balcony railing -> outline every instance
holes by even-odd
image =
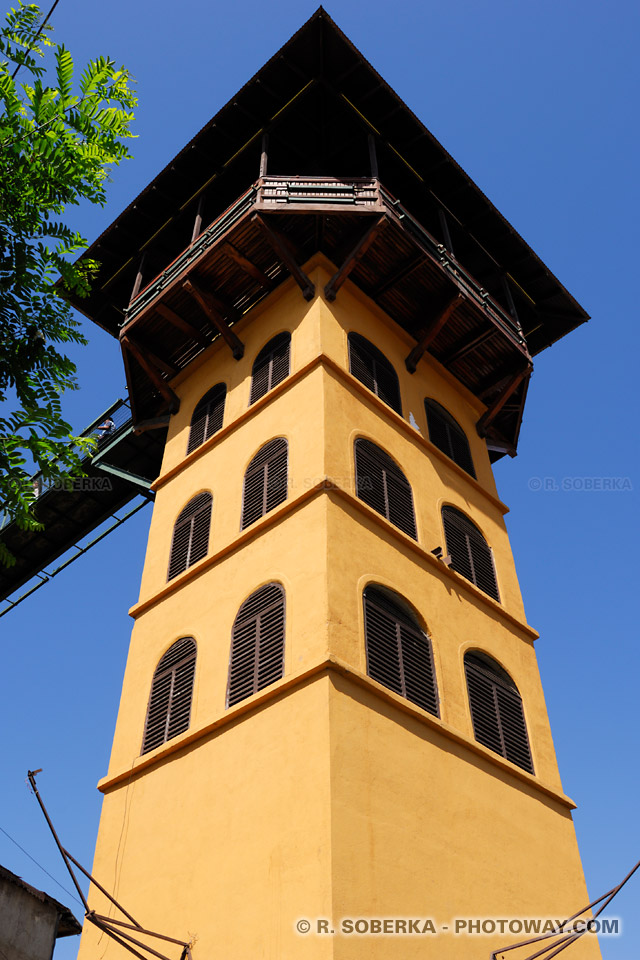
[[[190,266],[200,260],[222,237],[251,212],[265,214],[308,214],[312,215],[351,214],[385,215],[405,230],[425,253],[439,264],[470,301],[478,307],[512,340],[522,347],[527,345],[518,321],[493,298],[436,238],[413,217],[402,203],[391,195],[378,180],[361,178],[337,179],[317,177],[302,177],[269,176],[260,179],[214,221],[171,263],[130,302],[123,325],[130,323],[180,275],[188,272]]]
[[[112,404],[98,417],[93,420],[78,436],[84,438],[93,436],[97,440],[95,452],[87,459],[92,459],[96,454],[104,449],[131,426],[132,417],[128,399],[119,399]],[[37,501],[52,490],[59,489],[59,482],[44,478],[40,471],[31,477],[34,495]],[[0,531],[12,522],[10,516],[0,507]]]

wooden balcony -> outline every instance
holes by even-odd
[[[315,295],[313,285],[303,271],[304,262],[319,250],[338,267],[324,294],[332,300],[347,277],[415,338],[416,345],[407,358],[407,369],[412,373],[426,349],[490,408],[478,429],[506,452],[515,452],[531,360],[517,317],[489,295],[444,246],[435,239],[377,179],[346,179],[264,176],[255,183],[212,223],[197,233],[192,243],[157,275],[145,283],[142,267],[120,331],[134,419],[141,427],[176,409],[176,401],[169,380],[218,337],[222,337],[238,359],[244,350],[233,329],[235,322],[290,275],[308,300]]]

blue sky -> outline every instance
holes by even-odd
[[[592,316],[591,321],[537,358],[517,458],[495,466],[499,493],[512,510],[507,520],[529,621],[541,634],[538,656],[565,791],[578,802],[575,820],[589,891],[595,897],[619,880],[639,857],[637,747],[638,457],[636,392],[638,221],[637,129],[639,5],[630,2],[463,0],[450,4],[395,2],[343,2],[326,5],[335,21],[424,122]],[[150,512],[146,509],[0,622],[4,638],[2,801],[0,825],[67,888],[71,886],[24,780],[28,768],[43,767],[39,783],[66,846],[90,867],[101,805],[95,784],[106,770],[131,626],[126,610],[136,601]],[[107,7],[79,0],[61,0],[53,17],[57,39],[66,42],[78,64],[104,53],[127,65],[136,77],[139,99],[133,160],[113,173],[107,209],[72,209],[67,219],[93,240],[180,148],[315,10],[315,3],[281,2],[275,7],[242,0],[223,6],[196,0],[174,3],[114,0]],[[88,348],[74,351],[81,389],[65,401],[69,419],[80,429],[125,391],[118,344],[87,322]],[[609,909],[624,920],[624,937],[603,941],[604,960],[630,960],[640,955],[639,876]],[[72,906],[78,906],[0,832],[0,863]],[[623,481],[617,490],[586,490],[595,477]],[[77,942],[60,942],[56,960],[75,958]]]

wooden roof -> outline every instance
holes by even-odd
[[[269,173],[301,176],[360,177],[370,175],[367,135],[375,137],[380,181],[430,233],[453,247],[456,258],[507,310],[515,307],[532,356],[588,319],[587,314],[457,163],[352,44],[321,7],[218,113],[216,114],[100,236],[85,255],[98,259],[102,266],[89,299],[72,301],[77,308],[116,337],[130,298],[142,252],[147,254],[145,275],[156,275],[190,243],[197,206],[202,197],[205,224],[224,210],[257,180],[263,132],[269,135]],[[444,241],[441,211],[445,213],[451,244]]]

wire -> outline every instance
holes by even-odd
[[[64,890],[66,894],[75,900],[85,909],[83,905],[77,896],[65,887],[52,875],[33,857],[12,837],[0,825],[0,831],[13,843],[37,866],[55,883]]]
[[[54,0],[53,4],[32,40],[31,42],[34,43],[40,35],[59,2],[59,0]],[[14,80],[22,64],[19,63],[16,68],[12,76],[12,80]]]

